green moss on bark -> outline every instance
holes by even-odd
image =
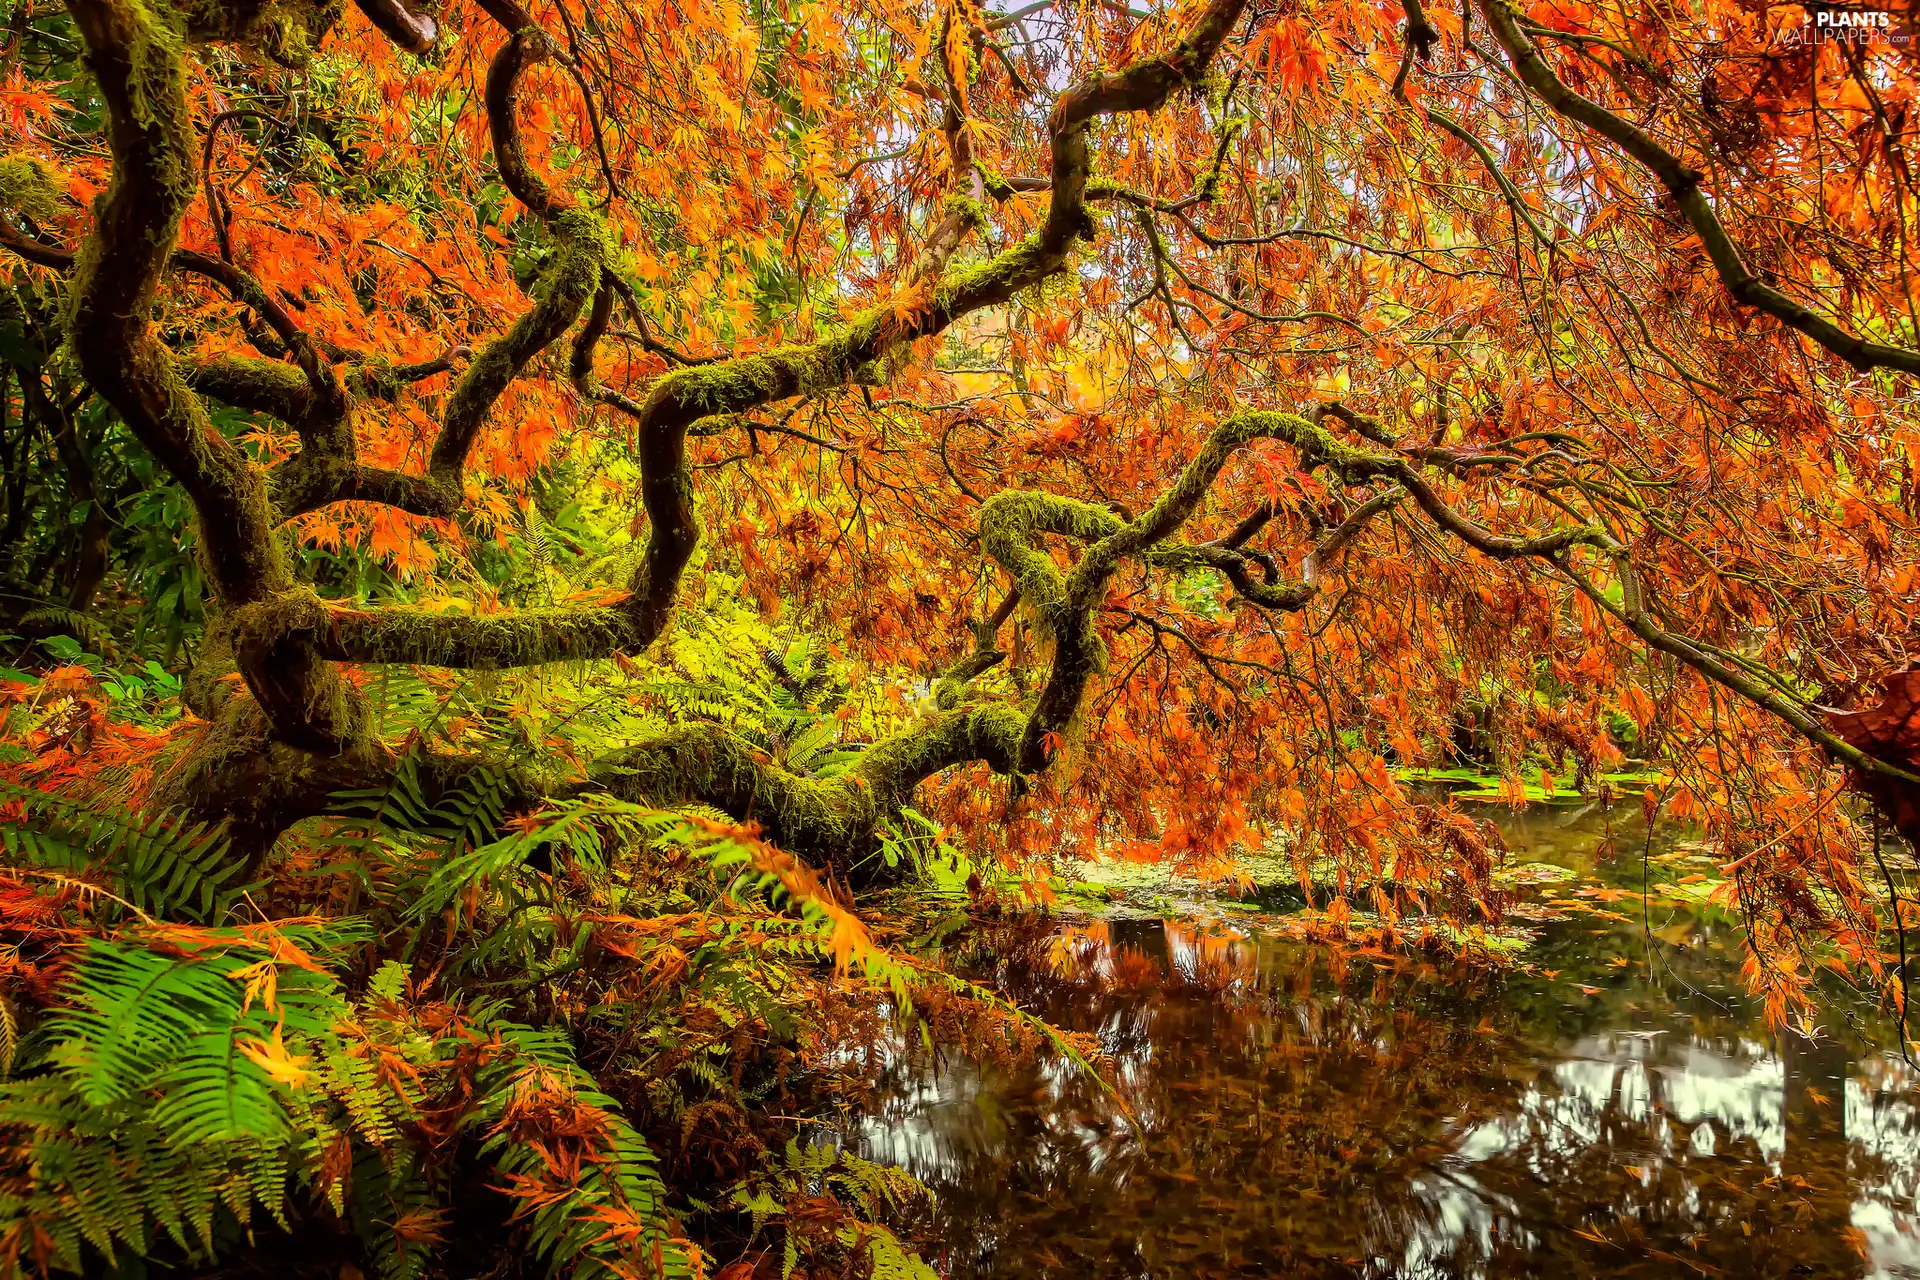
[[[311,383],[297,365],[258,357],[227,355],[200,364],[182,366],[181,373],[187,385],[197,392],[242,409],[267,413],[291,425],[307,416],[313,401]]]
[[[1118,516],[1109,509],[1065,496],[1030,490],[1004,490],[991,496],[981,509],[980,526],[983,549],[1013,577],[1024,601],[1049,628],[1057,626],[1069,602],[1068,582],[1046,550],[1036,544],[1038,536],[1051,533],[1088,543],[1118,532],[1123,526]]]
[[[960,218],[966,227],[975,230],[984,229],[989,223],[988,211],[980,201],[958,194],[950,194],[943,200],[943,210],[946,215]]]
[[[1016,707],[990,704],[927,717],[904,732],[873,746],[847,774],[835,779],[808,778],[783,769],[757,748],[719,725],[687,725],[597,761],[589,773],[594,782],[630,799],[663,806],[709,805],[740,821],[759,823],[768,838],[801,855],[839,863],[857,856],[873,838],[880,822],[898,813],[921,781],[946,768],[982,760],[1001,772],[1011,768],[1027,718]]]
[[[645,638],[631,608],[621,604],[548,608],[485,616],[434,613],[400,608],[363,609],[326,605],[309,589],[295,588],[235,611],[230,624],[237,649],[265,646],[302,638],[332,660],[369,664],[402,663],[484,670],[593,659],[644,647]]]
[[[1059,268],[1063,256],[1049,247],[1044,237],[1037,232],[975,267],[950,273],[934,293],[935,310],[943,316],[956,315],[1009,299],[1022,289],[1039,281]]]
[[[457,482],[464,470],[466,457],[491,408],[531,358],[561,337],[590,303],[599,285],[602,269],[614,257],[615,241],[605,222],[585,208],[571,207],[557,211],[546,222],[555,242],[555,251],[533,287],[534,303],[507,332],[481,348],[450,395],[440,435],[430,459],[430,472],[448,482]]]
[[[52,223],[60,214],[59,188],[52,169],[37,157],[16,153],[0,157],[0,209],[24,214],[40,222]]]

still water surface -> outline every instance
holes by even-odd
[[[1590,909],[1542,925],[1531,974],[1478,975],[1414,963],[1378,963],[1199,920],[1143,919],[1064,923],[1030,955],[1003,960],[995,977],[1028,1009],[1097,1038],[1139,1127],[1083,1073],[1057,1058],[1014,1073],[906,1052],[885,1063],[881,1099],[845,1136],[868,1157],[906,1166],[935,1191],[933,1260],[954,1277],[1614,1277],[1723,1276],[1920,1277],[1920,1093],[1882,1024],[1842,1012],[1815,1038],[1770,1033],[1738,982],[1740,936],[1724,914],[1657,902],[1643,919],[1639,891],[1643,853],[1654,853],[1653,880],[1691,871],[1677,834],[1660,831],[1651,845],[1620,813],[1539,809],[1498,818],[1517,859],[1573,867],[1577,878],[1542,893]]]

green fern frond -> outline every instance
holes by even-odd
[[[312,1046],[331,1037],[349,1009],[332,976],[303,966],[365,944],[367,931],[355,920],[318,925],[291,921],[272,931],[167,926],[85,943],[66,986],[67,1001],[37,1033],[49,1042],[43,1073],[0,1085],[0,1132],[34,1172],[25,1196],[0,1196],[0,1237],[22,1222],[67,1224],[48,1236],[51,1266],[68,1271],[88,1270],[87,1249],[114,1267],[121,1255],[145,1256],[163,1236],[197,1263],[212,1262],[218,1243],[248,1229],[260,1212],[284,1227],[288,1220],[287,1191],[299,1174],[299,1133],[325,1095],[300,1079]]]
[[[88,1105],[105,1108],[142,1096],[154,1097],[154,1118],[185,1143],[231,1137],[282,1137],[286,1129],[285,1112],[272,1077],[246,1054],[244,1046],[284,1036],[324,1036],[347,1010],[332,977],[295,967],[278,968],[272,1005],[245,980],[264,954],[234,931],[204,930],[207,949],[191,960],[123,942],[90,940],[70,986],[70,1003],[49,1019],[50,1059]],[[335,934],[351,934],[356,927],[351,921],[332,924]]]
[[[354,1164],[351,1177],[352,1196],[351,1215],[357,1235],[370,1245],[376,1269],[382,1280],[421,1280],[432,1258],[431,1240],[421,1238],[416,1224],[431,1223],[437,1215],[432,1191],[412,1150],[402,1147],[379,1153],[369,1152]]]
[[[917,1254],[904,1246],[892,1232],[875,1224],[861,1224],[844,1227],[838,1235],[839,1242],[857,1256],[864,1253],[870,1266],[869,1280],[939,1280],[938,1273]]]
[[[660,837],[680,822],[677,816],[599,794],[552,805],[506,836],[469,849],[453,848],[435,864],[426,881],[405,911],[412,919],[423,920],[440,914],[464,896],[470,888],[495,881],[520,868],[543,846],[559,846],[585,866],[604,869],[609,844],[624,840],[643,841]]]
[[[23,633],[37,635],[69,635],[91,650],[98,650],[110,637],[108,631],[96,618],[58,604],[48,603],[30,609],[21,614],[15,626]]]
[[[323,1046],[320,1058],[322,1086],[328,1095],[340,1101],[355,1132],[368,1144],[377,1148],[390,1146],[400,1140],[399,1124],[411,1118],[402,1098],[381,1086],[373,1065],[367,1058],[354,1054],[343,1040],[331,1037]]]
[[[456,853],[492,839],[504,819],[509,800],[509,782],[504,772],[485,766],[470,769],[433,801],[428,798],[419,754],[404,755],[385,787],[335,792],[330,799],[332,811],[352,820],[362,834],[357,838],[346,832],[335,835],[335,843],[347,848],[379,848],[387,841],[398,840]]]
[[[11,1076],[17,1058],[20,1045],[20,1030],[17,1016],[11,1001],[5,995],[0,995],[0,1080]]]
[[[166,814],[115,809],[100,801],[77,801],[57,794],[0,782],[0,800],[19,801],[25,812],[25,822],[0,826],[0,845],[9,854],[37,867],[66,872],[102,871],[112,878],[116,894],[151,916],[209,923],[222,918],[250,886],[232,884],[244,864],[233,856],[226,831],[205,823],[194,823]]]

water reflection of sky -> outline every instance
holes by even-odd
[[[1349,1275],[1409,1277],[1803,1275],[1920,1279],[1920,1105],[1913,1071],[1848,1022],[1816,1040],[1770,1033],[1738,991],[1725,925],[1703,920],[1694,940],[1657,967],[1617,962],[1644,942],[1634,927],[1562,930],[1552,962],[1566,973],[1470,989],[1436,973],[1333,977],[1313,952],[1265,942],[1232,942],[1177,922],[1078,932],[1050,963],[1001,974],[1024,1006],[1097,1038],[1142,1129],[1133,1132],[1081,1072],[1057,1057],[1011,1073],[902,1051],[887,1067],[883,1103],[848,1134],[870,1157],[904,1165],[935,1188],[945,1264],[956,1277]]]
[[[1632,1220],[1645,1219],[1651,1237],[1675,1237],[1674,1219],[1689,1219],[1702,1232],[1741,1230],[1734,1217],[1781,1187],[1807,1234],[1834,1237],[1785,1274],[1920,1277],[1914,1198],[1920,1177],[1920,1116],[1908,1067],[1883,1054],[1850,1061],[1841,1045],[1802,1045],[1796,1057],[1754,1037],[1693,1034],[1679,1028],[1605,1030],[1571,1039],[1499,1110],[1470,1118],[1440,1117],[1440,1149],[1403,1184],[1368,1206],[1347,1206],[1366,1256],[1358,1274],[1407,1277],[1530,1274],[1500,1262],[1534,1255],[1573,1225],[1557,1194],[1601,1163],[1628,1187],[1606,1242],[1593,1241],[1592,1274],[1609,1274],[1604,1257],[1633,1238]],[[1057,1182],[1097,1193],[1104,1180],[1143,1176],[1141,1153],[1111,1113],[1088,1109],[1084,1077],[1063,1060],[1049,1059],[1015,1078],[951,1057],[936,1067],[901,1057],[887,1105],[850,1134],[869,1157],[907,1166],[949,1200],[970,1197],[964,1227],[976,1247],[995,1228],[992,1196],[1010,1185]],[[1182,1103],[1202,1104],[1220,1081],[1203,1081],[1198,1091],[1175,1088],[1205,1046],[1155,1042],[1119,1007],[1092,1025],[1114,1050],[1113,1077],[1148,1132],[1178,1127]],[[1320,1008],[1281,1003],[1268,1014],[1299,1034],[1344,1036]],[[1007,1238],[986,1247],[989,1269],[955,1274],[1010,1274],[1005,1251],[1022,1237],[1017,1223],[1005,1223]],[[1191,977],[1192,939],[1170,927],[1168,961]],[[1841,1234],[1856,1232],[1861,1260],[1851,1267]],[[1241,1052],[1273,1027],[1245,1026]],[[1798,1194],[1785,1179],[1806,1179],[1815,1190]],[[1127,1266],[1111,1275],[1171,1274]],[[1249,1188],[1222,1186],[1221,1197],[1245,1196]],[[1082,1211],[1096,1217],[1108,1207],[1093,1199]]]
[[[1663,1166],[1702,1166],[1726,1149],[1749,1145],[1775,1176],[1783,1176],[1789,1129],[1785,1063],[1763,1043],[1743,1039],[1732,1051],[1724,1044],[1659,1037],[1598,1036],[1580,1040],[1513,1112],[1463,1130],[1442,1175],[1416,1179],[1413,1193],[1430,1203],[1438,1228],[1409,1241],[1398,1262],[1401,1274],[1424,1275],[1441,1259],[1492,1252],[1494,1233],[1512,1202],[1475,1179],[1475,1167],[1503,1157],[1521,1156],[1536,1177],[1549,1178],[1580,1150],[1617,1141],[1619,1124],[1639,1127],[1647,1137],[1636,1158],[1645,1184],[1657,1178]],[[1920,1276],[1920,1246],[1912,1210],[1920,1165],[1920,1120],[1913,1101],[1911,1072],[1900,1059],[1878,1056],[1845,1083],[1843,1130],[1852,1182],[1847,1221],[1860,1235],[1870,1263],[1861,1274],[1876,1277]],[[1699,1210],[1697,1193],[1685,1208]]]

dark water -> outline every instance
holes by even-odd
[[[1738,985],[1739,937],[1730,919],[1708,907],[1653,906],[1643,920],[1639,894],[1643,834],[1596,813],[1545,810],[1501,819],[1518,858],[1576,867],[1578,879],[1544,892],[1590,909],[1543,926],[1533,974],[1473,975],[1411,961],[1347,957],[1248,931],[1167,919],[1065,923],[1026,956],[1002,961],[996,977],[1027,1009],[1097,1038],[1138,1127],[1083,1072],[1056,1058],[1013,1073],[904,1051],[884,1067],[883,1101],[847,1134],[867,1157],[905,1165],[935,1191],[933,1261],[954,1277],[1588,1277],[1744,1276],[1920,1277],[1920,1098],[1883,1025],[1842,1005],[1815,1036],[1771,1033]],[[1653,880],[1675,880],[1701,862],[1665,832],[1654,844]],[[1610,830],[1622,853],[1594,858]],[[1606,888],[1629,885],[1633,894],[1608,904]]]

